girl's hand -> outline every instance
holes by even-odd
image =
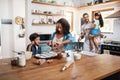
[[[94,23],[96,21],[92,20],[91,23]]]

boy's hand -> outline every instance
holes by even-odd
[[[34,41],[32,41],[31,44],[32,46],[34,43]]]
[[[30,41],[32,42],[30,43],[27,51],[31,51],[31,48],[34,43],[34,41]]]

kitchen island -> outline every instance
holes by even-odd
[[[103,55],[92,56],[88,56],[82,55],[82,58],[80,59],[81,60],[75,61],[75,63],[66,70],[62,72],[60,71],[63,66],[64,66],[65,62],[65,60],[63,59],[57,60],[59,59],[54,59],[53,63],[46,63],[42,65],[36,65],[33,63],[35,59],[33,58],[27,61],[27,65],[26,66],[21,68],[22,67],[14,67],[9,64],[10,60],[8,59],[1,59],[0,62],[0,80],[100,80],[117,73],[120,73],[120,58],[119,56],[115,56],[107,54],[101,54]],[[120,79],[120,76],[118,76],[117,79]]]

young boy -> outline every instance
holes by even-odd
[[[32,33],[34,34],[31,34],[29,38],[31,42],[27,47],[27,51],[31,51],[32,53],[32,55],[39,54],[41,53],[41,47],[39,46],[40,40],[40,36],[36,33]]]
[[[34,34],[31,34],[29,38],[31,42],[27,47],[27,51],[31,51],[33,55],[38,54],[42,53],[41,52],[41,47],[39,46],[40,40],[40,36],[36,33],[32,33]],[[46,62],[46,59],[37,59],[36,62],[38,64],[42,64]],[[50,63],[54,60],[47,60],[48,63]]]

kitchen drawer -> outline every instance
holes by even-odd
[[[111,56],[112,55],[115,55],[120,56],[120,52],[116,51],[110,51]]]
[[[116,51],[120,51],[120,47],[118,47],[117,46]]]
[[[107,45],[102,45],[103,49],[108,49],[108,51],[111,47]]]
[[[115,51],[116,51],[120,52],[120,47],[116,46],[112,46],[111,45],[110,50]]]
[[[100,46],[101,50],[101,54],[105,51],[103,50],[108,50],[113,52],[114,53],[120,53],[120,46],[116,45],[113,45],[103,44]]]

